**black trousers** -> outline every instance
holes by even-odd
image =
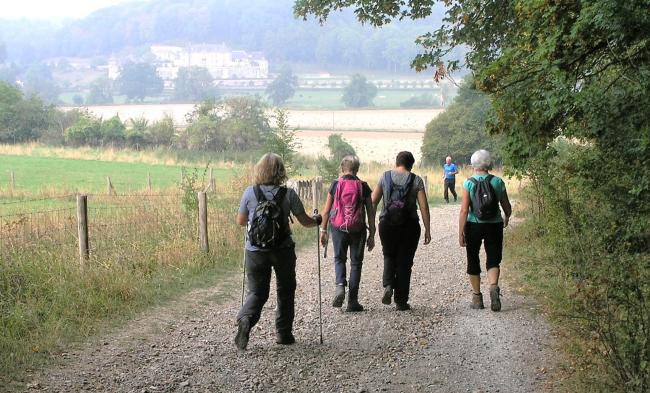
[[[384,256],[383,287],[390,285],[394,290],[394,299],[396,303],[402,304],[406,304],[409,298],[410,282],[414,257],[418,246],[421,230],[418,220],[411,220],[403,225],[393,226],[387,224],[380,221],[379,226],[379,233],[382,244],[382,251]]]
[[[457,194],[455,190],[455,179],[445,179],[444,182],[444,199],[449,202],[449,198],[448,194],[450,191],[453,196],[455,202],[457,199]]]
[[[466,245],[467,261],[467,274],[472,275],[480,275],[481,271],[479,253],[482,242],[485,249],[487,261],[486,262],[486,269],[488,270],[494,267],[499,267],[502,259],[503,239],[503,223],[477,223],[467,222],[464,229]]]
[[[271,270],[275,270],[277,288],[276,329],[278,333],[291,333],[294,319],[296,280],[295,268],[296,264],[296,256],[294,247],[268,251],[246,251],[245,259],[248,290],[245,302],[237,316],[238,321],[243,317],[249,317],[252,327],[259,321],[263,307],[269,297],[271,276]]]

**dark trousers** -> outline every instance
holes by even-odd
[[[503,223],[477,223],[467,222],[464,229],[467,258],[467,274],[472,275],[480,275],[481,271],[479,253],[482,242],[485,249],[487,262],[486,263],[487,270],[495,267],[499,267],[502,259],[503,239]]]
[[[450,191],[453,196],[455,202],[457,199],[457,194],[455,190],[455,179],[445,179],[444,182],[444,199],[448,202],[449,200],[449,196],[448,194]]]
[[[248,316],[252,327],[259,321],[262,309],[269,297],[271,276],[271,269],[275,270],[277,288],[276,329],[279,333],[290,333],[293,326],[296,283],[296,258],[295,251],[294,247],[268,251],[246,251],[245,259],[248,290],[246,300],[237,316],[237,320]]]
[[[382,251],[384,256],[383,287],[390,285],[394,290],[394,299],[397,304],[406,304],[409,298],[410,280],[415,253],[418,246],[421,231],[419,222],[416,220],[412,220],[403,225],[393,226],[380,222],[379,225],[379,233],[382,244]]]
[[[337,285],[347,285],[346,274],[346,264],[348,247],[350,251],[350,277],[349,288],[351,291],[359,289],[364,254],[364,249],[366,242],[366,230],[354,233],[347,233],[332,227],[330,231],[333,246],[336,281]]]

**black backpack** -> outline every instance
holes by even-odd
[[[390,170],[384,173],[384,182],[386,186],[386,190],[384,190],[384,206],[386,212],[382,220],[384,222],[390,225],[402,225],[408,220],[410,213],[407,208],[407,203],[406,198],[410,191],[415,178],[414,174],[410,173],[405,185],[401,186],[393,183]]]
[[[471,181],[474,185],[474,189],[472,194],[470,197],[470,207],[477,218],[481,220],[485,220],[495,218],[499,213],[499,209],[498,205],[499,201],[493,188],[490,182],[494,176],[490,174],[483,179],[478,180],[472,177],[467,180]]]
[[[251,222],[249,223],[248,236],[251,245],[263,249],[271,249],[279,246],[285,240],[289,233],[288,219],[283,214],[281,205],[287,191],[287,187],[281,187],[273,199],[267,200],[260,187],[257,184],[254,188],[254,192],[257,200],[257,204]]]

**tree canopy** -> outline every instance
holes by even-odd
[[[37,139],[44,130],[48,128],[49,124],[48,120],[50,109],[44,105],[42,101],[37,97],[33,96],[25,98],[21,90],[14,86],[5,82],[0,81],[0,143],[10,143],[31,141]]]
[[[267,88],[266,93],[272,101],[273,105],[278,106],[283,105],[287,100],[293,96],[298,85],[298,80],[289,66],[283,66],[279,74]]]
[[[370,82],[368,82],[365,76],[358,74],[353,75],[349,84],[345,88],[342,98],[342,102],[349,107],[357,107],[355,108],[373,106],[373,100],[377,94],[377,87]]]
[[[214,85],[214,80],[207,68],[195,66],[183,67],[179,69],[174,88],[174,98],[178,100],[200,101],[209,98],[216,98],[218,95],[216,87]]]
[[[161,93],[163,89],[163,80],[158,76],[154,65],[147,63],[136,63],[130,62],[125,64],[121,67],[119,76],[116,82],[118,88],[121,93],[127,96],[127,99],[141,101],[148,96],[153,96]]]
[[[493,152],[493,157],[498,159],[501,152],[500,137],[495,135],[488,135],[486,125],[491,109],[490,100],[486,94],[475,89],[471,80],[463,82],[453,103],[443,112],[427,124],[423,144],[421,149],[424,163],[435,165],[442,164],[447,156],[452,156],[455,162],[463,164],[469,164],[471,155],[478,149],[486,149]]]

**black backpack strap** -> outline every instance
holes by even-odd
[[[256,199],[258,203],[259,203],[266,198],[259,185],[255,185],[253,188]]]
[[[274,201],[280,206],[282,205],[280,205],[282,201],[285,197],[287,192],[287,188],[285,187],[280,187],[278,191],[274,197]]]
[[[415,179],[416,175],[412,173],[409,173],[409,178],[408,176],[407,181],[404,187],[405,191],[406,191],[404,195],[406,197],[410,191]]]
[[[485,179],[491,187],[491,182],[492,178],[493,178],[495,177],[491,174],[488,174],[485,178]]]
[[[466,180],[468,180],[475,185],[479,183],[478,182],[475,178],[471,177],[470,177]]]

